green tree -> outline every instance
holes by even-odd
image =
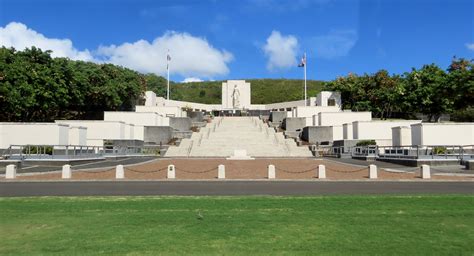
[[[454,102],[453,97],[454,89],[449,85],[446,72],[434,64],[429,65],[424,65],[420,70],[413,69],[411,73],[406,73],[404,81],[407,93],[404,98],[404,107],[414,113],[418,112],[428,115],[430,121],[439,121],[439,118],[442,113],[448,113],[452,111]]]
[[[146,88],[148,91],[152,91],[156,93],[157,96],[166,98],[167,93],[167,83],[166,79],[160,76],[155,75],[155,74],[150,73],[145,75],[144,76],[146,83]],[[170,86],[174,85],[174,83],[170,81]]]

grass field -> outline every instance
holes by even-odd
[[[134,255],[181,254],[223,254],[252,255],[256,254],[355,255],[474,255],[474,196],[331,196],[327,197],[82,197],[0,198],[0,255],[32,255],[45,254],[72,255],[123,254]]]

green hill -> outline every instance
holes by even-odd
[[[246,79],[246,81],[251,83],[251,102],[254,104],[265,104],[288,101],[301,100],[304,96],[304,80],[274,79]],[[221,86],[223,81],[206,81],[204,82],[180,83],[170,83],[171,91],[170,95],[171,99],[201,103],[212,104],[221,104]],[[166,96],[166,80],[153,78],[155,83],[148,82],[148,90],[152,90],[159,96]],[[307,81],[308,97],[314,96],[323,89],[325,82],[311,80]],[[149,77],[154,75],[146,75]]]

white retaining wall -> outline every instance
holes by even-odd
[[[322,112],[338,112],[340,111],[339,107],[332,107],[312,106],[299,106],[294,108],[292,112],[294,117],[302,117],[306,118],[306,126],[313,126],[313,125],[318,126],[317,122],[316,125],[314,123],[314,116],[317,115]]]
[[[353,139],[366,140],[392,140],[392,127],[403,126],[408,126],[417,123],[421,123],[421,120],[398,120],[396,121],[355,121],[352,123],[353,129]]]
[[[147,112],[145,113],[153,112],[158,113],[161,117],[158,118],[162,120],[160,125],[169,125],[169,119],[167,116],[178,117],[186,117],[186,112],[182,111],[181,107],[173,106],[165,106],[167,107],[159,106],[136,106],[135,112],[141,112],[139,113]],[[164,124],[167,122],[168,124]]]
[[[12,123],[6,122],[4,123],[0,123],[0,148],[7,148],[11,145],[25,145],[29,144],[34,145],[69,145],[69,126],[67,125],[52,123]]]
[[[340,109],[342,105],[341,96],[339,92],[327,91],[322,91],[317,95],[316,100],[316,105],[319,106],[324,106],[322,107],[329,106],[328,102],[330,98],[335,100],[335,106],[339,108]]]
[[[87,129],[86,127],[78,126],[72,126],[70,127],[69,128],[69,134],[68,141],[69,145],[76,145],[83,146],[87,145]]]
[[[333,133],[333,141],[340,140],[344,139],[343,138],[343,129],[342,125],[332,125]]]
[[[299,106],[305,106],[305,102],[304,100],[300,100],[298,101],[293,101],[276,103],[268,104],[265,105],[265,109],[267,110],[278,109],[276,110],[282,109],[293,108]]]
[[[137,140],[144,140],[144,126],[136,125],[134,127],[134,139]]]
[[[400,126],[398,127],[392,127],[392,145],[395,146],[408,146],[412,145],[411,130],[411,128],[407,126]]]
[[[61,124],[65,124],[73,126],[80,126],[87,127],[87,146],[103,146],[103,140],[117,140],[130,139],[131,127],[129,124],[127,129],[126,127],[128,125],[123,122],[119,121],[111,121],[89,120],[57,120],[54,122]],[[126,129],[128,132],[126,134]]]
[[[346,123],[342,125],[343,129],[343,139],[348,140],[352,140],[353,138],[353,129],[352,122],[350,123]]]
[[[117,112],[105,111],[104,114],[104,121],[121,121],[127,123],[136,125],[149,126],[157,126],[161,125],[162,116],[155,112]]]
[[[474,145],[474,123],[422,123],[418,124],[411,124],[411,139],[413,145]]]
[[[318,124],[316,125],[323,126],[342,125],[346,123],[351,123],[355,121],[371,121],[372,117],[371,112],[357,112],[344,111],[340,112],[322,112],[318,113]]]

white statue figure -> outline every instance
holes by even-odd
[[[232,95],[233,104],[233,108],[239,108],[240,106],[240,93],[237,87],[237,85],[235,85],[234,88]]]

